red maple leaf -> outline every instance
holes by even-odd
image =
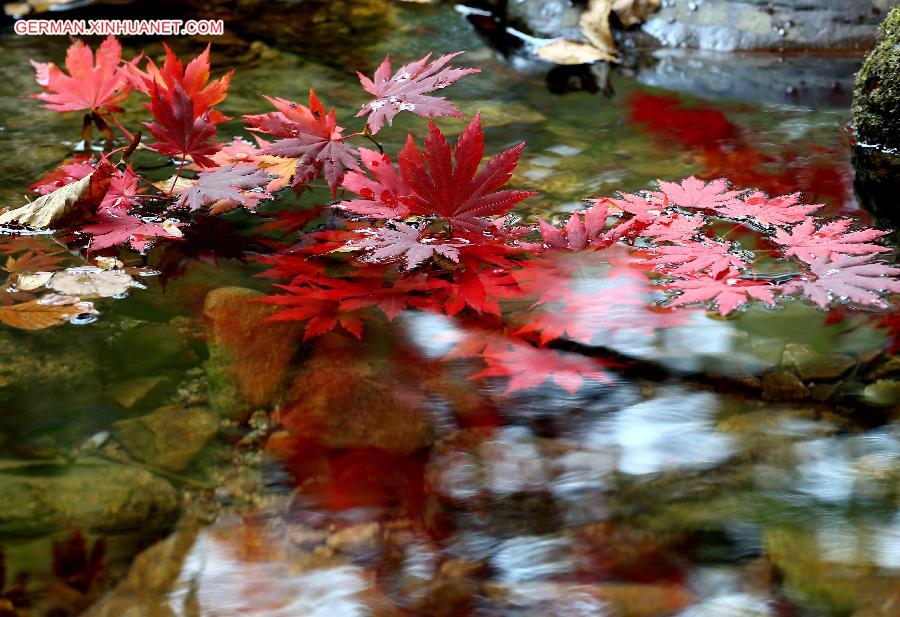
[[[443,218],[456,228],[471,232],[482,232],[492,225],[485,217],[500,215],[535,193],[515,190],[497,190],[508,182],[524,147],[524,142],[499,154],[478,171],[478,166],[484,152],[483,134],[479,118],[477,114],[459,138],[452,153],[455,164],[451,161],[451,149],[445,137],[433,123],[429,122],[429,134],[425,141],[424,153],[409,139],[399,157],[399,175],[380,168],[391,164],[389,160],[363,152],[363,161],[370,170],[375,163],[379,175],[389,183],[383,186],[376,175],[375,182],[348,173],[343,186],[363,197],[362,204],[354,200],[342,202],[338,205],[351,211],[372,216],[373,212],[396,213],[402,212]]]
[[[540,229],[544,244],[551,248],[558,249],[583,250],[589,246],[604,247],[612,243],[615,238],[604,236],[608,210],[607,204],[598,201],[592,207],[585,211],[583,220],[579,212],[572,213],[564,227],[560,229],[539,218]]]
[[[210,75],[209,44],[201,54],[189,62],[186,69],[168,45],[164,44],[166,56],[162,69],[158,68],[152,60],[148,59],[145,71],[141,71],[134,65],[129,66],[131,82],[136,88],[154,98],[162,94],[171,99],[175,97],[175,92],[180,89],[192,102],[192,112],[195,119],[210,111],[209,119],[214,125],[228,119],[212,107],[222,101],[226,96],[233,70],[217,80],[209,81]]]
[[[739,272],[730,271],[717,278],[707,277],[675,280],[667,284],[666,288],[682,292],[668,306],[675,307],[693,304],[707,303],[715,301],[718,312],[723,316],[727,315],[739,307],[744,305],[751,299],[757,299],[771,305],[775,305],[774,296],[777,287],[756,281],[741,280]]]
[[[719,242],[711,241],[690,241],[678,245],[654,247],[648,250],[652,258],[645,260],[646,264],[654,266],[658,271],[668,274],[681,275],[690,275],[706,272],[715,277],[731,268],[740,269],[747,267],[747,260],[741,255],[731,251],[732,244],[726,241]]]
[[[747,219],[765,228],[788,225],[805,221],[811,213],[824,206],[821,204],[799,204],[799,192],[769,199],[762,191],[755,190],[749,194],[739,199],[735,199],[714,207],[717,213],[728,218]]]
[[[394,222],[394,229],[385,227],[364,229],[359,232],[364,235],[362,239],[349,242],[348,246],[356,248],[369,249],[364,259],[378,262],[404,258],[406,269],[412,269],[435,255],[439,255],[455,262],[459,261],[459,250],[460,243],[444,242],[432,237],[422,237],[421,229],[399,222]]]
[[[68,75],[52,63],[31,62],[35,70],[37,81],[46,91],[32,96],[46,103],[44,107],[56,111],[97,111],[120,112],[119,104],[127,98],[132,88],[129,77],[130,65],[121,65],[122,48],[114,36],[109,36],[100,44],[95,56],[89,47],[78,39],[67,49],[66,64]]]
[[[741,195],[744,191],[727,191],[728,183],[724,178],[707,183],[692,176],[679,183],[658,181],[661,192],[661,197],[665,197],[669,203],[685,208],[696,209],[713,209],[727,205]]]
[[[176,84],[171,92],[165,95],[155,81],[150,87],[151,101],[149,108],[157,121],[143,123],[159,141],[148,146],[159,153],[175,156],[189,156],[198,164],[204,167],[215,167],[217,163],[208,157],[221,149],[222,144],[211,140],[217,131],[209,111],[196,115],[193,101],[180,85]]]
[[[309,108],[284,99],[264,97],[279,111],[265,114],[244,116],[245,120],[257,131],[281,138],[262,150],[265,154],[298,159],[293,182],[294,189],[301,188],[320,174],[324,175],[334,197],[347,169],[358,169],[357,151],[344,141],[342,134],[343,128],[337,125],[334,109],[326,113],[323,105],[311,89]]]
[[[460,69],[443,67],[463,51],[442,56],[430,63],[431,53],[417,61],[404,65],[392,75],[390,56],[386,57],[376,71],[372,80],[358,73],[363,88],[376,98],[362,107],[356,117],[369,115],[366,121],[371,132],[375,134],[382,128],[385,122],[391,123],[394,116],[401,111],[408,111],[424,117],[448,116],[462,118],[463,116],[453,104],[442,97],[426,96],[427,93],[442,89],[466,75],[481,72],[477,69],[469,68]]]
[[[822,256],[811,263],[810,272],[813,276],[806,275],[786,284],[782,290],[784,294],[800,293],[823,309],[833,302],[841,301],[864,305],[886,308],[887,304],[881,296],[886,292],[900,293],[900,281],[896,278],[900,271],[900,267],[891,266],[884,263],[872,261],[873,255],[868,254],[857,256],[842,256],[832,260]]]
[[[253,164],[244,164],[225,167],[203,172],[199,176],[196,184],[183,192],[175,206],[186,207],[193,211],[223,200],[230,201],[250,209],[254,209],[260,199],[270,196],[262,189],[270,180],[269,175]]]
[[[848,231],[853,222],[852,219],[839,219],[817,228],[814,219],[810,218],[789,230],[777,229],[774,236],[769,239],[785,247],[785,256],[789,257],[794,256],[807,263],[812,263],[821,258],[832,258],[847,255],[858,255],[889,251],[889,248],[869,242],[887,234],[888,232],[869,228],[855,231]]]

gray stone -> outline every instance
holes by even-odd
[[[179,509],[179,497],[177,491],[166,481],[143,469],[101,460],[85,459],[70,465],[42,465],[37,463],[11,471],[0,473],[0,536],[23,536],[40,535],[60,530],[75,528],[88,532],[105,533],[125,530],[162,528],[173,520]]]
[[[692,2],[678,0],[665,2],[659,12],[648,19],[641,29],[659,45],[672,48],[691,48],[720,51],[857,50],[868,49],[873,45],[877,35],[878,24],[886,11],[897,4],[897,0],[781,0],[776,3],[760,0],[696,0]]]
[[[786,367],[793,368],[799,377],[804,381],[831,380],[839,378],[852,368],[856,363],[855,359],[849,356],[838,354],[823,354],[815,351],[806,345],[789,344],[784,347],[783,363]]]
[[[119,421],[113,424],[112,431],[114,437],[133,458],[154,466],[173,471],[178,471],[186,468],[194,457],[217,432],[219,427],[219,419],[216,413],[201,407],[185,408],[175,405],[161,408],[148,415]]]

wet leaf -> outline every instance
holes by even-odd
[[[69,295],[83,297],[112,297],[124,295],[133,287],[143,288],[144,286],[136,281],[128,274],[120,270],[105,270],[95,267],[88,266],[79,268],[73,268],[54,274],[50,281],[50,286],[59,293]]]
[[[77,205],[83,201],[95,201],[98,205],[108,187],[110,178],[116,169],[108,164],[103,164],[90,174],[79,180],[47,194],[24,206],[0,214],[0,225],[19,224],[38,229],[48,228],[75,210]]]
[[[43,329],[67,322],[82,314],[98,314],[91,302],[83,302],[78,297],[54,294],[50,294],[40,299],[7,306],[0,306],[0,322],[9,326],[20,329],[29,330]]]
[[[426,94],[445,88],[465,75],[480,72],[476,68],[443,68],[446,64],[463,52],[454,52],[440,57],[429,63],[431,53],[417,61],[402,66],[392,76],[390,56],[386,57],[376,71],[372,80],[358,72],[362,88],[377,98],[367,104],[357,113],[357,117],[368,115],[367,125],[373,134],[378,132],[386,122],[390,124],[394,116],[401,111],[407,111],[425,117],[449,116],[462,119],[462,114],[451,102],[442,97],[426,96]]]

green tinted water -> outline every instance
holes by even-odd
[[[231,420],[186,466],[167,467],[134,444],[202,441],[203,427],[172,421],[186,436],[170,441],[115,424],[171,404],[229,415],[216,374],[207,379],[210,351],[201,312],[208,292],[226,285],[268,290],[259,265],[239,259],[258,250],[252,217],[235,214],[190,247],[156,248],[146,262],[162,272],[123,299],[96,301],[101,314],[95,323],[34,332],[0,329],[0,541],[13,571],[31,571],[36,605],[60,602],[44,585],[52,576],[50,543],[77,529],[110,540],[108,583],[121,576],[132,555],[167,532],[181,510],[196,518],[230,507],[262,516],[221,520],[196,536],[184,530],[163,584],[150,585],[146,563],[99,614],[122,615],[129,606],[163,606],[176,615],[434,614],[439,615],[892,615],[898,605],[900,438],[894,412],[896,360],[880,355],[887,335],[864,316],[837,318],[795,302],[778,312],[757,308],[727,322],[697,314],[684,325],[631,335],[612,346],[645,367],[573,396],[549,387],[511,398],[455,377],[455,369],[428,374],[445,341],[460,336],[458,326],[412,314],[360,347],[305,345],[297,351],[298,391],[335,422],[320,434],[271,446],[288,462],[258,464],[258,441],[235,446],[248,429]],[[351,131],[358,125],[352,116],[364,100],[348,59],[370,72],[387,51],[399,59],[466,49],[465,63],[483,71],[447,90],[468,117],[480,110],[489,152],[528,142],[512,185],[541,192],[518,211],[550,217],[576,209],[584,196],[647,188],[656,179],[722,175],[775,192],[803,191],[833,214],[853,212],[852,177],[843,129],[848,112],[705,101],[646,87],[616,72],[610,99],[588,93],[550,94],[542,76],[512,69],[447,6],[392,6],[379,16],[379,37],[361,37],[357,47],[336,49],[328,64],[284,47],[224,45],[213,70],[238,66],[223,112],[232,116],[269,110],[261,94],[303,101],[312,86]],[[79,137],[80,119],[44,111],[22,96],[35,90],[27,59],[62,59],[66,41],[4,36],[0,83],[0,200],[19,205],[29,184],[54,167]],[[387,152],[395,151],[422,120],[400,118],[383,136]],[[99,596],[100,583],[60,610],[72,615]],[[389,378],[404,395],[396,402],[370,383]],[[262,370],[237,347],[235,362]],[[222,136],[240,133],[237,122],[223,125]],[[440,127],[455,133],[463,124],[447,119]],[[128,117],[141,116],[138,101],[129,101]],[[356,386],[361,394],[348,402],[341,393]],[[132,495],[116,491],[129,482],[138,487]]]

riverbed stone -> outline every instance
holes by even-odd
[[[0,474],[0,536],[32,536],[73,528],[89,532],[103,533],[137,529],[148,530],[162,527],[170,523],[179,510],[179,497],[177,491],[165,480],[143,469],[98,459],[83,459],[71,465],[42,465],[38,463]]]
[[[358,448],[373,447],[394,452],[407,453],[429,446],[433,440],[426,393],[422,386],[423,379],[414,366],[399,365],[389,351],[367,348],[338,336],[325,336],[317,340],[313,350],[286,390],[285,403],[277,412],[277,418],[292,437],[313,440],[328,448]]]
[[[808,390],[804,384],[793,372],[785,370],[776,370],[764,374],[761,379],[763,391],[762,396],[763,400],[772,401],[803,400],[808,394]]]
[[[303,324],[296,322],[271,322],[266,320],[278,311],[278,307],[257,301],[265,294],[251,289],[236,287],[225,287],[210,291],[206,298],[203,313],[208,329],[210,358],[207,364],[211,404],[223,416],[234,417],[253,407],[271,405],[273,396],[287,373],[290,362],[297,350],[303,333]]]
[[[871,384],[867,385],[863,391],[863,396],[868,403],[872,405],[886,407],[897,406],[900,402],[900,381],[892,379],[880,379]]]
[[[184,408],[178,404],[161,408],[145,416],[121,420],[113,424],[112,433],[116,439],[131,456],[140,461],[154,466],[172,471],[178,471],[187,467],[196,455],[217,432],[219,427],[219,419],[217,413],[202,407]]]
[[[839,378],[852,368],[857,363],[853,357],[840,354],[827,354],[818,352],[808,346],[794,343],[785,345],[783,356],[783,364],[787,367],[792,368],[803,381],[832,380]]]

